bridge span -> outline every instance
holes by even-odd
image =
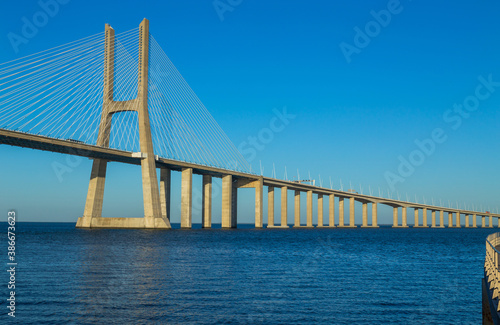
[[[288,195],[292,191],[294,203],[293,227],[355,227],[355,202],[362,204],[362,227],[378,227],[378,206],[385,205],[393,208],[393,227],[408,227],[408,208],[414,211],[414,227],[428,227],[430,214],[430,227],[445,227],[444,218],[448,216],[448,226],[461,227],[461,219],[464,215],[466,227],[477,227],[479,217],[482,227],[493,227],[493,218],[500,218],[500,214],[449,208],[366,195],[255,175],[248,164],[181,76],[149,32],[149,21],[145,18],[137,29],[116,35],[114,29],[107,23],[103,33],[0,66],[0,144],[36,149],[91,158],[93,162],[84,213],[77,221],[77,228],[170,228],[171,171],[182,172],[181,203],[181,228],[192,228],[193,194],[193,174],[202,175],[202,226],[208,229],[212,224],[212,182],[214,177],[222,179],[222,201],[221,222],[223,228],[237,228],[237,205],[238,189],[251,188],[255,189],[255,227],[264,228],[264,197],[267,196],[267,228],[289,228]],[[144,209],[144,218],[102,218],[103,195],[108,161],[141,165]],[[301,224],[301,193],[307,195],[306,224]],[[278,188],[281,192],[279,221],[275,216],[275,193]],[[317,224],[313,223],[313,200],[317,200]],[[325,219],[324,202],[328,201],[328,213]]]
[[[445,213],[448,217],[447,226],[461,227],[461,216],[465,217],[465,227],[477,227],[480,217],[482,227],[493,227],[493,218],[500,218],[499,214],[449,208],[385,198],[321,187],[291,181],[259,176],[250,173],[238,172],[232,170],[163,158],[155,156],[156,168],[160,169],[161,180],[160,184],[163,215],[170,220],[170,195],[171,191],[170,178],[171,171],[182,172],[182,198],[181,227],[190,228],[192,224],[192,174],[203,175],[203,205],[202,226],[206,228],[211,227],[212,177],[221,178],[223,182],[222,193],[223,206],[222,215],[222,228],[235,228],[237,224],[236,208],[238,188],[255,188],[255,227],[262,228],[264,224],[264,187],[267,187],[267,228],[288,228],[288,194],[292,191],[294,198],[293,227],[358,227],[355,223],[355,201],[362,204],[362,227],[378,227],[378,205],[386,205],[393,208],[393,227],[408,227],[408,209],[414,210],[414,227],[426,227],[441,228],[445,227]],[[144,155],[139,152],[131,152],[71,141],[9,130],[0,129],[0,143],[14,146],[54,152],[121,163],[140,165]],[[140,218],[102,218],[102,222],[93,221],[95,226],[120,227],[135,225],[141,229]],[[307,194],[307,225],[301,225],[300,210],[300,199],[302,192]],[[281,190],[279,221],[275,217],[275,189]],[[317,199],[317,223],[313,224],[313,198]],[[328,213],[325,219],[324,207],[324,201],[328,202]],[[345,215],[346,206],[349,206],[347,220]],[[369,213],[372,217],[369,223]],[[112,223],[118,219],[118,224]]]

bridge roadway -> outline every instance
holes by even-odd
[[[493,227],[493,218],[500,218],[500,214],[496,214],[477,211],[448,208],[379,197],[331,189],[290,181],[275,179],[211,166],[207,166],[164,158],[156,156],[156,165],[159,169],[180,171],[183,175],[182,190],[183,201],[181,205],[192,204],[192,183],[184,180],[192,180],[192,173],[203,175],[203,197],[204,207],[202,222],[204,227],[211,227],[211,214],[210,209],[205,207],[211,207],[211,177],[223,178],[222,198],[223,202],[222,221],[223,227],[236,227],[236,209],[237,195],[235,189],[240,188],[256,188],[256,211],[255,221],[256,227],[262,227],[263,223],[262,203],[263,199],[263,186],[268,186],[268,227],[288,227],[287,212],[288,190],[295,191],[294,227],[312,227],[313,194],[317,194],[318,206],[318,227],[356,227],[354,220],[354,209],[356,201],[362,203],[362,227],[377,227],[377,207],[379,203],[393,207],[393,227],[407,227],[407,209],[414,209],[415,227],[427,227],[427,212],[432,211],[432,227],[444,227],[444,213],[448,213],[448,226],[453,227],[453,216],[455,216],[455,227],[461,227],[461,214],[465,215],[465,226],[470,227],[470,215],[472,219],[472,228],[477,226],[477,217],[482,217],[482,227],[486,227],[486,218],[490,219],[488,227]],[[117,162],[140,165],[144,154],[97,146],[70,140],[65,140],[15,131],[0,129],[0,143],[15,146],[92,158],[97,158]],[[274,188],[281,188],[281,222],[279,226],[274,225]],[[300,222],[300,195],[303,191],[307,193],[307,224],[302,226]],[[181,226],[191,227],[191,208],[183,207],[181,211]],[[323,214],[323,196],[328,196],[329,206],[328,225],[324,225]],[[350,207],[348,221],[344,219],[344,201],[348,201]],[[338,197],[338,224],[335,220],[335,197]],[[368,226],[368,204],[372,205],[372,220]],[[402,211],[402,223],[399,222],[399,211],[400,207]],[[421,223],[419,210],[423,210]],[[439,226],[436,216],[439,212]],[[170,194],[170,183],[167,190]],[[185,200],[185,195],[190,198]]]

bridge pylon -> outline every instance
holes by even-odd
[[[171,228],[167,211],[162,212],[156,169],[156,163],[151,132],[148,107],[148,77],[149,55],[149,21],[144,18],[139,27],[139,56],[138,79],[138,93],[135,99],[124,101],[114,101],[115,34],[113,28],[106,23],[105,30],[104,83],[103,106],[97,142],[97,146],[109,147],[112,116],[116,113],[129,111],[138,113],[139,135],[144,208],[144,218],[102,218],[102,212],[104,189],[106,175],[107,161],[102,159],[94,159],[91,174],[85,208],[83,216],[78,219],[76,227],[83,228]]]

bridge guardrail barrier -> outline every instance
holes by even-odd
[[[490,315],[489,314],[486,318],[493,322],[486,322],[489,324],[497,324],[500,320],[499,316],[500,308],[500,272],[499,268],[500,254],[500,233],[494,233],[486,237],[486,248],[484,268],[484,284],[488,290],[487,297]],[[485,317],[483,308],[483,322]],[[484,294],[483,297],[483,306],[486,301],[484,301]]]

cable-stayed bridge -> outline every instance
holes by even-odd
[[[407,227],[407,209],[414,209],[415,226],[428,227],[427,212],[431,212],[431,227],[444,227],[444,214],[448,213],[448,226],[461,226],[461,215],[465,215],[465,226],[477,226],[477,217],[482,218],[482,226],[500,216],[489,212],[455,209],[383,198],[314,186],[303,183],[260,176],[252,173],[251,168],[186,82],[149,31],[149,23],[145,18],[138,28],[118,34],[107,24],[104,32],[45,51],[0,65],[0,143],[93,158],[93,163],[84,213],[77,221],[77,228],[170,228],[171,171],[182,172],[181,215],[181,228],[192,228],[192,173],[203,175],[202,227],[211,227],[212,177],[222,178],[222,228],[233,228],[237,227],[237,188],[255,188],[255,227],[262,228],[264,223],[263,200],[266,186],[268,203],[267,220],[268,227],[288,228],[288,191],[294,191],[294,227],[313,227],[313,197],[317,197],[317,227],[354,227],[355,202],[362,202],[362,227],[377,227],[377,208],[380,203],[393,207],[393,227]],[[102,218],[102,208],[107,165],[110,161],[141,165],[143,190],[144,218]],[[279,225],[275,225],[274,204],[276,187],[281,189],[281,211]],[[307,192],[307,224],[300,225],[300,195]],[[328,202],[328,215],[324,220],[324,197]],[[371,204],[371,224],[368,223],[368,208]],[[349,215],[345,217],[345,205],[349,205]],[[338,223],[335,216],[335,205],[338,205]],[[157,169],[161,171],[158,185]]]

